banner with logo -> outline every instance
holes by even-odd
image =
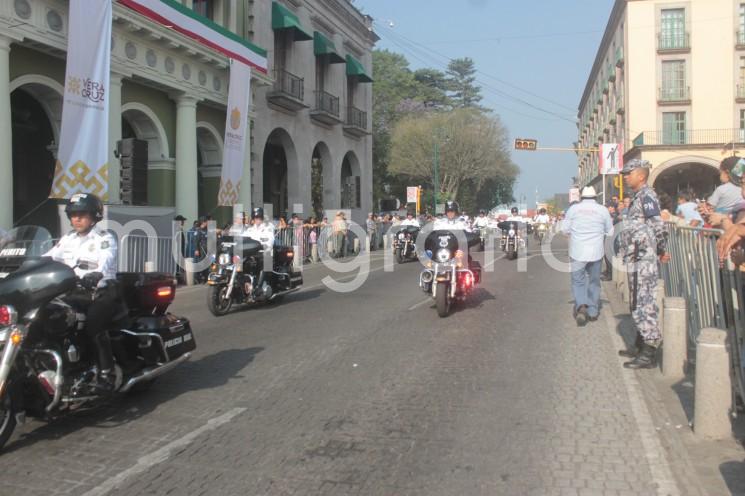
[[[106,202],[108,198],[108,152],[110,52],[112,20],[112,5],[110,0],[70,0],[67,59],[60,140],[54,178],[50,198],[68,198],[77,193],[94,193]]]
[[[248,120],[247,115],[250,103],[250,93],[251,67],[236,60],[231,60],[229,89],[223,153],[223,160],[220,187],[218,195],[218,206],[232,206],[239,202],[239,194],[245,158],[248,129]]]

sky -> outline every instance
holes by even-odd
[[[375,31],[381,38],[376,47],[401,53],[409,60],[412,69],[430,66],[444,71],[450,58],[471,57],[475,62],[478,84],[482,87],[483,105],[496,111],[508,129],[510,140],[520,137],[537,139],[540,147],[572,147],[577,138],[576,116],[579,103],[613,5],[613,0],[355,0],[355,5],[375,19]],[[521,171],[513,194],[518,201],[524,197],[530,208],[535,203],[537,189],[539,200],[551,199],[555,193],[566,193],[577,170],[576,156],[572,151],[558,152],[541,151],[531,152],[512,150],[512,158]]]

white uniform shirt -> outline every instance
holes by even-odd
[[[419,221],[416,219],[407,219],[403,221],[402,221],[400,225],[403,226],[412,226],[421,227]]]
[[[265,222],[263,222],[257,226],[256,224],[249,227],[245,230],[243,235],[260,242],[265,250],[271,249],[273,247],[275,236],[275,229],[273,224]]]
[[[104,275],[98,287],[106,281],[115,279],[117,270],[117,247],[115,238],[109,233],[94,227],[87,235],[81,235],[73,231],[63,236],[55,246],[44,255],[73,268],[77,276],[81,278],[90,273],[98,272]],[[75,266],[85,264],[85,268]]]
[[[471,228],[469,224],[461,219],[457,218],[451,220],[446,217],[441,219],[437,219],[434,223],[433,230],[463,230],[471,233]]]
[[[473,223],[474,227],[480,227],[478,228],[487,227],[489,223],[489,218],[486,216],[480,216],[476,218],[475,219]]]
[[[542,214],[544,215],[538,214],[540,215],[537,215],[534,222],[539,224],[543,223],[546,224],[550,223],[550,217],[546,214]]]

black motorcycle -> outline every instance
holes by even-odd
[[[393,235],[393,250],[398,264],[417,259],[416,240],[420,231],[419,227],[411,225],[403,226]]]
[[[430,294],[436,301],[437,312],[440,317],[445,317],[449,315],[453,301],[464,301],[471,293],[476,285],[480,283],[481,275],[481,265],[476,261],[470,260],[468,253],[468,246],[478,245],[479,237],[471,233],[461,232],[466,238],[467,245],[464,250],[459,249],[459,241],[455,233],[447,230],[436,230],[429,234],[425,242],[425,252],[429,259],[425,264],[425,268],[420,275],[420,288],[425,292]]]
[[[42,255],[52,247],[51,235],[41,227],[21,227],[13,230],[0,239],[0,412],[0,448],[7,442],[16,425],[25,421],[26,416],[47,420],[108,400],[112,396],[102,393],[96,386],[98,381],[97,352],[85,331],[85,310],[100,276],[78,278],[72,268]],[[148,387],[156,378],[189,359],[196,347],[189,320],[166,312],[175,295],[175,281],[172,275],[156,273],[121,273],[116,276],[126,304],[120,307],[114,327],[108,330],[115,361],[115,394]]]
[[[294,252],[292,248],[277,246],[273,247],[272,270],[264,270],[264,252],[259,241],[246,237],[223,236],[219,246],[219,253],[211,265],[207,283],[208,285],[207,302],[210,312],[216,316],[222,316],[228,313],[234,304],[250,304],[275,302],[288,293],[299,290],[303,282],[302,273],[293,269]]]
[[[518,222],[501,222],[499,226],[502,231],[501,244],[502,251],[504,251],[508,260],[513,260],[518,258],[518,250],[521,248],[523,241],[520,235],[520,228]]]

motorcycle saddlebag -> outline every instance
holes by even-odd
[[[183,317],[179,317],[169,313],[164,315],[159,315],[136,317],[132,332],[144,332],[158,334],[161,338],[168,355],[169,360],[173,360],[188,352],[194,351],[196,346],[189,320]],[[157,357],[156,360],[162,360],[163,355],[160,347],[160,343],[156,339],[152,339],[152,343],[150,349],[141,349],[142,353],[145,358]]]
[[[131,314],[151,313],[155,307],[162,312],[172,303],[175,297],[176,281],[171,274],[154,272],[150,273],[129,272],[117,273],[117,280],[120,285],[122,295]]]

